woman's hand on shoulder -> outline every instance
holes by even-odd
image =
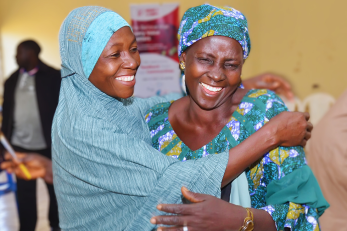
[[[309,113],[295,112],[289,112],[285,111],[274,117],[264,126],[272,126],[272,132],[276,140],[277,145],[290,147],[299,145],[304,147],[311,136],[311,132],[314,126],[308,121],[310,117]]]

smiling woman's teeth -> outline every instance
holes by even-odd
[[[130,81],[134,80],[134,75],[132,76],[124,76],[118,77],[115,79],[122,81]]]
[[[221,91],[223,88],[221,87],[213,87],[209,85],[202,83],[200,83],[202,86],[210,91],[217,92]]]

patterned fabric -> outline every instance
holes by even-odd
[[[196,151],[192,151],[188,146],[183,143],[173,130],[168,119],[168,109],[172,102],[168,102],[156,105],[146,113],[145,119],[151,132],[152,142],[153,147],[167,155],[182,161],[210,156],[222,152],[235,146],[243,141],[252,134],[259,129],[273,117],[283,111],[288,111],[281,99],[272,92],[267,90],[251,90],[245,96],[229,121],[221,131],[212,141]],[[304,151],[302,147],[299,146],[295,147],[279,147],[265,154],[262,159],[246,170],[252,207],[265,210],[272,216],[276,224],[277,230],[283,230],[286,226],[292,230],[313,231],[321,230],[319,228],[317,210],[305,204],[296,204],[291,202],[280,204],[274,204],[268,205],[265,200],[267,187],[272,181],[279,180],[295,170],[299,171],[306,165],[306,161]]]
[[[62,25],[59,37],[60,43],[60,51],[63,69],[60,96],[53,123],[52,132],[52,155],[54,179],[54,185],[59,207],[60,227],[64,230],[84,231],[109,230],[153,230],[156,226],[150,223],[150,218],[154,215],[163,214],[156,209],[157,203],[181,203],[181,187],[186,186],[191,190],[216,196],[220,195],[220,186],[228,159],[228,152],[195,161],[180,162],[174,159],[161,154],[151,146],[151,139],[147,125],[143,119],[146,111],[153,105],[177,98],[172,95],[164,98],[158,97],[147,99],[132,98],[128,99],[115,99],[103,93],[88,81],[88,69],[84,65],[96,65],[87,60],[83,61],[85,52],[82,52],[85,43],[93,40],[95,55],[99,55],[104,48],[107,33],[108,40],[121,24],[116,21],[108,20],[96,27],[92,34],[85,34],[96,20],[104,14],[116,14],[108,18],[117,18],[116,13],[100,7],[82,7],[76,9],[69,14]],[[94,63],[98,59],[93,57]]]
[[[188,9],[185,13],[181,21],[178,33],[179,46],[178,50],[179,56],[190,46],[201,39],[210,36],[214,36],[214,35],[230,37],[238,41],[243,49],[243,58],[246,59],[250,53],[251,46],[246,17],[241,12],[230,7],[218,7],[207,4],[206,4]]]

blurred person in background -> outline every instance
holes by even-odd
[[[347,212],[347,173],[345,170],[347,166],[347,91],[345,91],[323,118],[315,127],[312,133],[312,138],[309,144],[310,152],[307,157],[308,163],[316,176],[325,197],[330,204],[330,208],[328,208],[320,220],[322,230],[346,231],[345,220]]]
[[[10,142],[19,157],[21,157],[27,153],[34,153],[45,157],[51,160],[51,129],[53,118],[58,102],[61,78],[60,77],[60,71],[53,68],[45,64],[38,58],[41,50],[40,46],[33,40],[27,40],[20,43],[17,48],[16,59],[19,68],[6,80],[4,87],[3,117],[1,130]],[[37,218],[36,187],[36,180],[30,180],[17,178],[17,198],[19,214],[20,228],[21,231],[34,231],[36,226]],[[49,219],[52,230],[59,230],[59,224],[57,203],[52,183],[46,183],[50,198],[49,211]]]

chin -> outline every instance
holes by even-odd
[[[133,88],[132,90],[127,91],[116,94],[115,94],[117,98],[121,98],[126,99],[132,97],[134,93],[134,92]]]
[[[208,111],[212,110],[218,107],[218,102],[214,100],[213,101],[209,100],[205,100],[200,97],[199,98],[198,96],[199,100],[194,100],[197,105],[202,109]]]

